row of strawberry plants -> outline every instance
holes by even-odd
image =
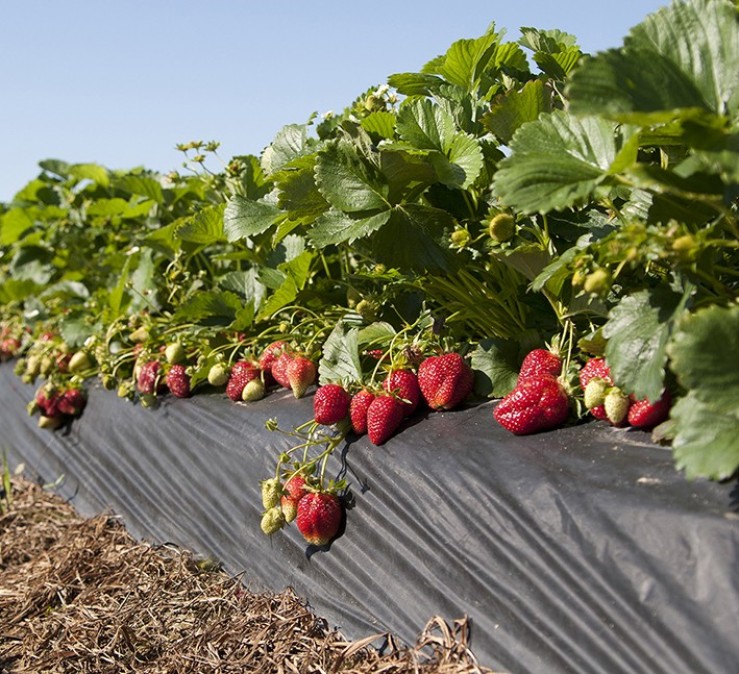
[[[447,410],[470,398],[502,398],[492,419],[514,433],[538,432],[593,416],[619,426],[656,427],[654,439],[672,444],[677,466],[691,477],[728,478],[739,468],[739,357],[738,251],[739,137],[739,18],[731,0],[683,0],[662,9],[631,30],[622,47],[592,56],[582,54],[572,35],[523,27],[519,42],[508,42],[492,25],[480,38],[460,40],[416,73],[401,73],[358,97],[346,110],[283,128],[259,156],[239,156],[220,164],[217,142],[183,143],[184,170],[161,176],[144,169],[112,171],[97,165],[44,161],[41,174],[0,209],[0,358],[20,357],[15,368],[27,382],[45,379],[30,407],[44,426],[55,428],[83,413],[85,380],[97,379],[122,397],[152,406],[163,393],[185,398],[200,388],[221,386],[232,401],[251,402],[282,385],[299,397],[317,383],[315,418],[303,428],[284,431],[296,442],[278,458],[276,472],[264,486],[265,531],[284,525],[285,484],[300,476],[310,494],[341,494],[347,485],[325,481],[325,461],[347,433],[371,429],[370,442],[384,443],[418,404]],[[454,364],[427,378],[425,362],[439,358]],[[425,378],[445,393],[440,400]]]

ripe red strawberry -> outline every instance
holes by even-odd
[[[151,360],[146,362],[140,367],[137,379],[137,387],[139,392],[146,395],[151,395],[156,394],[159,384],[161,365],[159,361],[155,360]]]
[[[324,425],[331,425],[339,422],[345,418],[349,412],[351,397],[347,391],[341,386],[337,384],[326,384],[317,389],[313,400],[314,414],[314,418],[317,423]]]
[[[289,347],[285,341],[279,340],[273,342],[264,348],[258,360],[258,364],[264,375],[266,386],[270,386],[276,383],[272,373],[272,367],[276,359]]]
[[[311,492],[303,496],[298,503],[296,522],[297,527],[307,542],[313,545],[320,546],[328,544],[337,534],[341,524],[343,515],[343,509],[337,495],[325,492]]]
[[[304,396],[308,387],[314,383],[317,377],[317,370],[313,361],[306,357],[301,355],[296,355],[287,366],[286,373],[289,385],[296,399]]]
[[[558,427],[565,422],[569,414],[569,399],[565,390],[557,379],[549,374],[525,379],[494,408],[493,416],[506,429],[517,435],[531,434],[539,431]]]
[[[404,410],[402,402],[392,395],[378,395],[369,405],[366,418],[368,438],[373,445],[381,445],[393,435],[403,421],[404,415]]]
[[[542,348],[531,350],[526,356],[523,361],[519,372],[518,381],[520,382],[529,377],[544,374],[548,374],[557,377],[561,374],[562,368],[562,362],[560,357],[553,352]]]
[[[579,379],[581,387],[584,390],[592,379],[597,377],[605,380],[608,384],[613,385],[613,381],[611,377],[610,369],[603,357],[595,357],[588,360],[579,371]]]
[[[306,481],[304,477],[299,474],[295,474],[287,480],[283,486],[284,493],[280,499],[280,506],[285,517],[286,522],[291,522],[296,518],[298,504],[302,497],[308,493],[305,487]]]
[[[590,409],[589,411],[596,419],[605,421],[609,419],[604,404],[600,404]]]
[[[64,391],[57,399],[57,406],[60,413],[73,417],[79,416],[85,408],[87,401],[84,391],[78,388],[71,388]]]
[[[357,435],[362,435],[366,433],[368,424],[367,419],[369,406],[375,398],[375,394],[367,389],[362,389],[352,396],[350,407],[350,416],[352,428]]]
[[[15,338],[10,337],[2,340],[0,343],[0,360],[4,361],[14,357],[21,346],[21,342]]]
[[[455,408],[466,399],[473,389],[474,381],[474,374],[471,368],[458,353],[451,352],[442,355],[428,357],[420,365],[418,371],[418,383],[424,399],[433,410],[449,410]]]
[[[661,396],[657,401],[653,403],[646,399],[640,400],[633,400],[628,412],[627,420],[630,425],[637,428],[650,429],[666,420],[669,416],[670,409],[672,404],[672,398],[669,390],[664,390]]]
[[[291,388],[289,380],[287,376],[287,369],[294,358],[293,354],[286,350],[276,357],[271,366],[271,374],[277,384],[284,388]]]
[[[246,360],[242,360],[233,365],[226,387],[226,395],[234,402],[242,400],[243,391],[246,384],[260,376],[260,370],[254,362]]]
[[[59,409],[59,395],[57,391],[42,386],[36,393],[35,402],[43,415],[50,418],[60,417],[61,413]]]
[[[383,390],[394,393],[397,397],[401,399],[404,411],[404,416],[410,416],[417,408],[422,396],[418,381],[418,377],[413,371],[405,369],[391,371],[387,376],[383,382]]]
[[[173,364],[170,367],[166,377],[166,384],[170,391],[175,397],[182,398],[187,398],[191,395],[190,379],[183,364]]]

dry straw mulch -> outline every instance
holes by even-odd
[[[123,674],[128,672],[228,674],[239,672],[279,674],[357,673],[398,674],[402,672],[453,674],[491,672],[478,665],[468,645],[469,625],[463,619],[450,626],[438,618],[431,620],[413,648],[401,645],[389,634],[373,635],[351,644],[316,615],[292,592],[252,594],[239,580],[206,567],[185,551],[141,544],[130,537],[118,519],[104,515],[82,520],[63,500],[26,481],[15,478],[12,484],[12,503],[0,497],[4,510],[0,514],[0,674],[37,672]]]

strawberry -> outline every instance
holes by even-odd
[[[317,389],[313,400],[314,414],[314,418],[317,423],[324,425],[331,425],[339,422],[348,415],[351,401],[351,397],[347,391],[341,386],[337,384],[326,384]]]
[[[272,367],[277,358],[288,348],[287,343],[281,340],[273,342],[264,348],[258,360],[258,364],[264,375],[265,381],[265,385],[270,386],[274,384],[275,380],[272,374]]]
[[[420,365],[418,369],[418,381],[421,392],[428,405],[434,410],[449,410],[455,408],[466,399],[471,392],[474,384],[474,374],[471,368],[458,353],[450,352],[442,355],[428,357]]]
[[[296,399],[304,396],[308,387],[315,382],[317,375],[317,370],[314,362],[305,356],[299,355],[295,355],[287,366],[286,373],[289,385]]]
[[[40,410],[43,416],[51,418],[60,417],[61,413],[59,409],[59,394],[54,390],[46,387],[42,387],[37,392],[35,398],[35,403]]]
[[[557,427],[565,422],[569,414],[569,397],[557,378],[547,374],[525,379],[494,408],[493,416],[506,429],[517,435],[523,435]]]
[[[618,387],[611,387],[606,394],[602,404],[608,421],[614,426],[618,427],[625,425],[630,405],[629,397],[622,392]]]
[[[262,503],[264,508],[268,510],[269,509],[279,505],[282,492],[282,486],[278,478],[268,478],[270,479],[263,480],[260,485],[261,489]]]
[[[579,371],[579,379],[581,387],[584,391],[590,381],[596,377],[605,380],[608,384],[613,385],[610,370],[604,358],[600,357],[595,357],[588,360]]]
[[[373,445],[381,445],[393,435],[403,421],[404,415],[403,403],[391,394],[376,396],[368,406],[366,418],[368,438]]]
[[[226,395],[234,402],[242,400],[243,391],[248,382],[260,377],[260,371],[258,367],[254,362],[246,360],[242,360],[233,365],[226,387]]]
[[[208,373],[207,378],[210,385],[219,387],[227,384],[230,372],[228,366],[224,363],[219,362],[212,365]]]
[[[394,393],[402,402],[405,417],[410,416],[416,409],[422,397],[417,375],[410,370],[404,369],[400,369],[389,372],[383,383],[383,389],[390,393]]]
[[[264,512],[260,523],[260,527],[263,533],[270,536],[277,532],[285,525],[286,521],[283,512],[279,507],[275,506],[268,509]]]
[[[350,407],[350,416],[352,428],[357,435],[362,435],[367,433],[367,424],[368,409],[370,405],[375,398],[375,394],[367,389],[362,389],[352,396]]]
[[[151,395],[156,394],[159,384],[161,365],[159,361],[155,360],[151,360],[146,362],[140,367],[137,378],[137,387],[139,392],[146,395]]]
[[[189,397],[191,393],[190,380],[189,376],[184,365],[178,363],[170,366],[169,370],[166,376],[166,384],[172,394],[176,397],[181,398],[185,398]]]
[[[57,399],[57,406],[60,413],[68,416],[75,417],[79,416],[85,408],[87,401],[84,391],[78,388],[71,388],[64,391]]]
[[[166,361],[170,364],[177,364],[183,362],[186,358],[185,348],[181,342],[172,342],[166,346],[164,353]]]
[[[632,402],[627,415],[627,420],[630,425],[637,428],[650,429],[660,424],[668,418],[672,402],[672,398],[669,390],[664,390],[658,400],[653,403],[646,399],[637,400],[632,397]]]
[[[241,397],[244,402],[253,402],[261,399],[265,396],[266,390],[265,386],[261,378],[258,377],[250,381],[244,386]]]
[[[285,349],[272,363],[270,369],[271,375],[278,385],[284,388],[291,388],[289,380],[287,376],[287,369],[294,358],[293,354]]]
[[[343,517],[343,508],[337,496],[327,492],[312,492],[303,496],[298,503],[296,522],[298,529],[308,543],[319,546],[327,545],[337,534]]]
[[[526,355],[522,363],[519,373],[518,381],[520,382],[529,377],[544,374],[548,374],[557,377],[561,374],[562,368],[562,362],[560,356],[549,350],[540,348],[531,351]]]
[[[287,522],[292,522],[296,517],[298,504],[304,495],[308,493],[305,487],[306,481],[304,477],[299,474],[295,474],[286,481],[282,488],[283,493],[280,499],[280,506]]]

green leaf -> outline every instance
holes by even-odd
[[[177,236],[180,240],[207,246],[225,240],[224,229],[224,214],[225,204],[216,204],[204,208],[198,211],[192,216],[187,218],[184,223],[177,230]]]
[[[319,362],[319,381],[322,385],[331,382],[358,382],[362,380],[362,374],[358,343],[358,330],[354,328],[347,331],[343,323],[339,321],[323,345],[321,358]]]
[[[92,216],[99,216],[110,217],[120,215],[126,212],[129,206],[128,202],[124,199],[118,197],[107,199],[103,198],[93,201],[87,208],[87,215]]]
[[[363,129],[369,133],[382,139],[393,139],[395,132],[395,123],[396,117],[395,113],[387,111],[378,111],[370,114],[363,118],[360,123]]]
[[[660,287],[651,291],[645,290],[623,297],[611,311],[602,332],[608,341],[605,354],[615,382],[628,393],[632,393],[638,398],[658,399],[664,387],[665,367],[667,360],[667,346],[676,318],[682,311],[687,300],[687,293],[682,297],[666,288]]]
[[[270,145],[264,150],[261,160],[261,165],[264,172],[269,175],[275,172],[298,157],[309,151],[307,139],[306,125],[290,124],[285,126],[279,131]]]
[[[456,221],[447,211],[420,204],[404,204],[393,209],[391,216],[387,223],[372,236],[372,246],[376,259],[388,265],[406,270],[424,271],[433,270],[448,270],[454,268],[455,260],[454,254],[445,246],[443,233],[453,229]]]
[[[7,303],[26,300],[27,299],[36,296],[42,287],[31,280],[21,280],[11,278],[4,281],[0,286],[0,299],[3,303]]]
[[[476,349],[471,353],[471,366],[475,373],[475,392],[482,397],[503,397],[513,390],[517,382],[520,363],[518,342],[513,340],[487,339],[480,342]]]
[[[390,218],[391,210],[386,210],[371,216],[356,218],[335,209],[331,209],[322,215],[316,222],[309,232],[309,237],[313,244],[318,248],[347,242],[351,243],[357,240],[368,236],[386,224]]]
[[[494,179],[494,191],[504,203],[518,211],[529,213],[560,210],[582,204],[592,197],[597,187],[610,175],[612,165],[618,158],[620,167],[623,163],[618,154],[633,133],[633,129],[620,127],[611,122],[594,117],[579,118],[563,111],[556,111],[535,121],[525,124],[518,129],[511,143],[512,154],[501,162]]]
[[[739,20],[735,5],[727,0],[685,0],[660,9],[632,30],[621,49],[606,51],[588,60],[574,74],[568,91],[573,112],[608,115],[613,119],[645,125],[669,121],[675,117],[677,110],[697,108],[728,116],[734,115],[739,107],[739,91],[736,74],[739,70]]]
[[[136,269],[131,274],[131,284],[132,294],[131,307],[134,311],[147,310],[154,312],[159,311],[161,307],[158,296],[157,271],[153,256],[153,251],[150,249],[143,249],[139,257],[139,261]]]
[[[87,338],[94,332],[94,328],[85,317],[78,316],[74,318],[67,318],[61,323],[60,333],[66,344],[74,348],[78,348],[82,346]]]
[[[292,304],[297,297],[299,290],[296,282],[293,277],[288,275],[284,279],[281,285],[270,294],[262,306],[257,316],[257,320],[268,320],[273,317],[275,313],[286,306]]]
[[[275,174],[275,183],[278,193],[278,206],[283,210],[288,211],[288,218],[293,219],[306,217],[311,218],[316,218],[328,209],[329,205],[318,189],[315,178],[316,155],[307,155],[295,160]]]
[[[386,200],[387,186],[383,184],[377,171],[361,158],[354,146],[347,142],[329,143],[318,155],[316,167],[316,182],[320,191],[328,202],[336,208],[348,213],[387,209],[389,205]]]
[[[260,234],[266,231],[275,223],[282,213],[278,206],[271,201],[254,201],[238,195],[233,195],[226,205],[223,216],[223,230],[229,242],[234,242]]]
[[[558,81],[564,81],[579,62],[582,55],[582,53],[578,47],[571,47],[561,52],[555,53],[538,53],[534,55],[534,59],[541,71]]]
[[[739,361],[739,305],[728,308],[714,306],[700,310],[680,321],[669,348],[669,354],[672,361],[672,369],[683,387],[693,392],[697,398],[721,412],[735,412],[739,410],[739,382],[736,365]]]
[[[69,167],[69,174],[79,180],[89,180],[101,186],[107,187],[110,183],[110,177],[107,169],[101,165],[86,163],[88,164],[76,164]]]
[[[173,319],[192,322],[207,326],[229,326],[244,306],[241,300],[233,292],[213,290],[211,291],[199,292],[186,299],[178,308]]]
[[[163,191],[160,183],[155,179],[150,177],[138,175],[124,175],[115,177],[112,182],[115,188],[129,193],[133,195],[142,196],[152,200],[157,203],[163,203]]]
[[[258,270],[253,267],[248,270],[243,272],[231,272],[223,276],[220,280],[220,284],[223,289],[237,294],[244,299],[247,304],[251,304],[256,308],[260,307],[267,293],[267,289],[260,279]]]
[[[391,75],[388,79],[388,84],[396,89],[400,93],[406,96],[430,96],[438,92],[444,84],[444,80],[437,76],[425,73],[400,73]]]
[[[734,409],[727,411],[718,410],[715,406],[698,398],[694,391],[677,401],[671,411],[671,418],[675,423],[677,428],[673,443],[673,452],[677,469],[684,470],[689,480],[699,477],[718,480],[728,479],[733,476],[739,468],[739,398],[734,386]]]
[[[12,208],[0,216],[0,245],[7,246],[11,245],[17,242],[27,230],[33,226],[33,221],[29,214],[27,209],[21,208]]]
[[[108,305],[112,315],[110,320],[113,320],[122,314],[123,301],[125,294],[125,290],[128,280],[133,256],[128,256],[125,261],[120,273],[117,284],[112,288],[108,294]]]
[[[516,130],[526,122],[536,121],[541,113],[551,111],[551,98],[545,93],[543,82],[537,79],[527,82],[521,90],[513,90],[495,99],[489,112],[484,115],[482,120],[487,129],[492,133],[504,144],[509,144]]]

